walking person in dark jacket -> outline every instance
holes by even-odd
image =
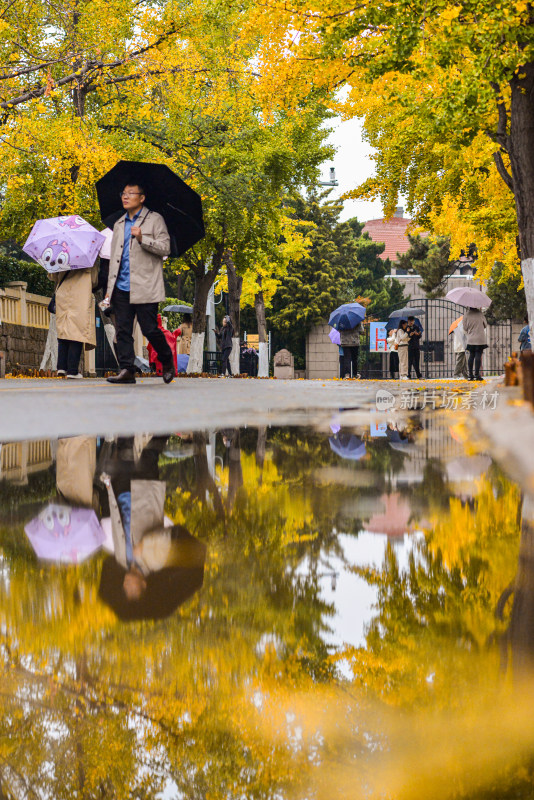
[[[420,362],[420,340],[422,333],[422,328],[416,321],[414,316],[409,316],[408,319],[407,331],[409,336],[408,351],[408,378],[411,378],[411,371],[413,366],[417,379],[421,379]]]
[[[232,378],[232,372],[230,362],[230,356],[232,349],[233,328],[230,317],[228,315],[223,318],[222,330],[217,335],[220,341],[222,354],[222,368],[220,377],[226,377],[226,370]]]

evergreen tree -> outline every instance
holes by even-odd
[[[525,293],[522,285],[522,277],[520,273],[511,276],[502,263],[496,262],[492,270],[485,290],[493,302],[486,315],[492,321],[499,321],[512,319],[523,320],[527,312]]]
[[[349,288],[358,266],[357,247],[350,224],[338,222],[342,207],[340,202],[326,199],[330,192],[311,192],[307,198],[296,196],[292,202],[294,216],[303,223],[303,230],[307,232],[312,243],[306,256],[290,264],[287,274],[274,297],[269,315],[270,323],[284,338],[288,347],[294,351],[301,348],[303,339],[311,327],[326,319],[334,308],[350,299]]]
[[[391,273],[392,265],[389,259],[381,260],[380,255],[384,252],[385,244],[373,241],[367,232],[363,233],[364,223],[360,222],[355,218],[351,218],[346,223],[351,227],[357,246],[358,269],[351,282],[350,288],[351,294],[355,297],[365,298],[368,302],[367,308],[369,313],[374,315],[406,300],[402,285],[397,279],[385,278]]]
[[[450,241],[448,237],[439,236],[435,238],[408,234],[410,248],[406,253],[399,256],[397,266],[404,270],[409,274],[421,275],[422,280],[419,285],[428,297],[433,299],[444,296],[447,277],[454,271],[455,267],[450,261]]]
[[[346,222],[338,222],[343,205],[338,201],[328,200],[328,192],[311,192],[308,197],[296,196],[292,202],[294,216],[300,221],[311,242],[307,255],[291,263],[281,285],[274,296],[271,308],[268,312],[270,324],[277,334],[278,344],[285,344],[296,356],[298,365],[303,357],[305,336],[313,326],[327,320],[332,310],[344,302],[366,300],[369,312],[404,300],[402,287],[398,281],[384,279],[391,266],[379,258],[385,245],[372,241],[367,234],[362,234],[363,224],[354,218]]]

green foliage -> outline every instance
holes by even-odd
[[[487,283],[486,292],[493,302],[487,313],[488,320],[496,321],[513,319],[522,321],[527,313],[525,294],[520,274],[510,275],[502,263],[496,261],[494,265]]]
[[[27,291],[34,294],[48,296],[52,295],[53,285],[48,278],[45,270],[39,265],[33,262],[21,260],[0,251],[0,287],[4,288],[7,283],[14,281],[25,281],[27,284]]]

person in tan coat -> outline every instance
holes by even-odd
[[[83,349],[90,350],[96,348],[95,307],[93,291],[98,282],[98,266],[88,269],[79,269],[48,275],[55,284],[56,322],[58,345],[57,374],[72,379],[80,379],[84,376],[78,370]]]
[[[170,383],[175,376],[175,367],[173,354],[162,331],[157,325],[158,303],[165,299],[163,260],[170,252],[170,237],[163,217],[145,206],[145,189],[137,183],[131,182],[121,191],[122,205],[126,213],[114,224],[107,290],[105,301],[111,304],[115,315],[116,331],[116,348],[120,371],[119,375],[106,379],[112,384],[135,384],[135,357],[133,337],[133,327],[136,319],[144,335],[156,351],[163,368],[162,376],[165,383]]]

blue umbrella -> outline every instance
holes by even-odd
[[[353,460],[358,460],[364,456],[366,452],[366,446],[357,436],[345,432],[341,432],[333,436],[329,437],[329,443],[332,451],[343,458]]]
[[[366,310],[363,306],[358,303],[347,303],[339,307],[331,313],[329,320],[329,325],[333,328],[340,331],[344,331],[352,329],[365,318]]]

